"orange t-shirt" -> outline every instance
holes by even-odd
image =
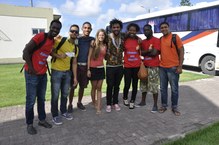
[[[160,65],[161,67],[170,68],[176,66],[180,65],[179,64],[179,59],[176,48],[173,42],[172,41],[172,33],[168,34],[167,36],[163,36],[161,39],[161,54]],[[178,48],[178,49],[182,49],[183,45],[181,40],[179,36],[177,34],[176,37],[176,41]],[[172,42],[172,46],[171,48],[171,44]]]

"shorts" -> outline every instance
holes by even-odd
[[[105,69],[103,68],[93,68],[91,67],[90,69],[91,73],[91,77],[88,79],[93,80],[101,80],[105,79]]]
[[[88,83],[89,81],[87,75],[87,66],[79,65],[77,65],[77,77],[78,83],[80,88],[87,88]]]
[[[144,81],[141,80],[140,83],[140,88],[141,92],[150,92],[154,94],[158,93],[159,91],[159,67],[149,67],[148,70],[148,78]]]

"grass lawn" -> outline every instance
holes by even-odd
[[[180,139],[166,144],[164,145],[219,145],[219,122],[216,123],[208,127],[192,133],[186,135],[185,138]]]
[[[9,65],[0,65],[0,107],[10,106],[14,105],[23,104],[25,103],[25,83],[24,74],[19,72],[23,64],[11,64]],[[183,73],[180,78],[180,81],[188,81],[206,78],[212,77],[211,76],[200,74],[193,73],[189,72],[183,72]],[[50,79],[48,74],[48,80],[46,96],[46,100],[50,100],[51,96],[50,87]],[[91,89],[90,83],[87,89],[85,89],[85,96],[91,95],[90,94],[90,87]],[[102,89],[105,94],[106,91],[106,85],[105,80],[103,84],[103,89]],[[122,80],[121,84],[120,89],[122,89],[124,85]],[[76,97],[78,89],[76,89]]]

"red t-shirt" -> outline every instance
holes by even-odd
[[[90,63],[90,67],[93,67],[104,66],[104,65],[103,61],[106,54],[106,46],[100,48],[100,52],[98,58],[94,60],[94,59],[91,58]]]
[[[142,41],[142,49],[144,50],[148,50],[150,45],[152,44],[152,48],[156,49],[156,50],[160,51],[160,39],[157,38],[152,36],[152,38],[148,40],[146,39]],[[159,66],[160,61],[159,59],[159,55],[158,55],[154,57],[146,56],[144,56],[144,65],[146,66],[155,67]]]
[[[46,61],[48,57],[52,51],[53,46],[54,44],[54,40],[52,39],[47,38],[47,39],[43,46],[35,51],[34,52],[32,56],[32,60],[33,66],[38,75],[45,74],[47,70]],[[36,45],[40,45],[38,44],[41,43],[44,39],[44,33],[38,33],[40,34],[36,34],[32,39],[36,44]],[[29,65],[25,64],[25,70],[28,71],[28,66]]]
[[[140,59],[139,51],[136,50],[136,48],[138,45],[138,41],[137,39],[133,39],[129,38],[125,40],[124,45],[125,50],[124,51],[124,67],[129,68],[133,68],[140,67],[141,60]]]

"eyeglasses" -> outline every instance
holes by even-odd
[[[78,34],[80,32],[77,30],[70,30],[71,33],[75,33]]]

